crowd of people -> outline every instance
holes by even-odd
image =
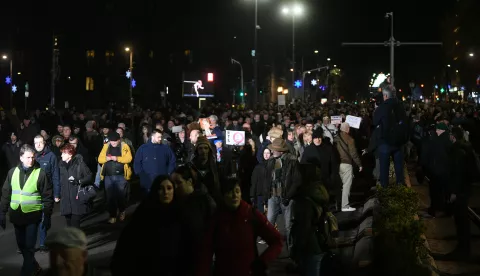
[[[199,111],[187,105],[149,110],[124,111],[113,106],[102,112],[67,110],[38,110],[19,119],[14,109],[10,112],[1,111],[0,132],[2,146],[1,175],[4,179],[0,209],[0,226],[5,229],[7,212],[15,229],[19,253],[23,255],[22,275],[39,275],[41,270],[35,259],[38,238],[40,252],[50,252],[52,275],[85,275],[91,270],[86,264],[86,236],[80,231],[83,217],[92,210],[92,202],[101,190],[105,191],[109,224],[126,223],[114,251],[111,266],[112,275],[265,275],[269,263],[277,258],[284,247],[295,264],[294,269],[302,275],[319,275],[323,256],[328,252],[327,240],[330,234],[323,226],[330,218],[328,212],[352,212],[356,210],[348,201],[355,173],[363,171],[361,154],[369,154],[377,161],[373,176],[383,188],[389,185],[389,167],[393,159],[397,184],[405,184],[405,162],[418,156],[419,163],[430,180],[431,217],[442,211],[447,212],[446,203],[453,203],[460,244],[454,254],[468,254],[470,249],[468,220],[466,208],[471,184],[476,176],[468,173],[468,165],[475,160],[474,147],[468,141],[478,141],[478,107],[469,104],[457,105],[418,105],[413,107],[398,100],[388,87],[369,104],[318,104],[298,101],[283,107],[272,104],[253,110],[239,110],[223,104],[211,104]],[[59,205],[67,227],[58,232],[48,234],[55,204]],[[245,131],[245,144],[228,146],[225,135],[228,130]],[[345,122],[347,114],[362,119],[358,129]],[[131,218],[126,217],[127,206],[138,199],[139,204]],[[285,226],[279,233],[275,226],[278,218],[282,218]],[[256,243],[267,244],[268,248],[260,255]],[[331,123],[331,116],[341,116],[342,122]],[[207,129],[202,128],[204,118],[210,123]],[[77,265],[64,265],[71,261]],[[66,254],[67,249],[75,252]]]

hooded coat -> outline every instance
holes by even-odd
[[[308,184],[300,188],[294,199],[292,207],[292,227],[290,233],[290,239],[292,243],[291,250],[291,255],[294,260],[301,260],[307,257],[320,254],[323,252],[321,245],[321,241],[318,240],[318,233],[316,233],[319,225],[321,225],[320,216],[328,209],[329,196],[324,186],[317,184]]]

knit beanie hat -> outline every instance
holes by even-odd
[[[200,145],[204,144],[208,146],[213,153],[213,148],[211,143],[205,136],[201,136],[199,137],[198,137],[196,145],[195,145],[197,149]]]

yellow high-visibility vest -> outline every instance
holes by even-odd
[[[37,184],[41,168],[37,168],[32,171],[25,183],[23,189],[20,188],[20,171],[18,167],[14,170],[11,181],[12,191],[10,206],[12,210],[17,210],[19,206],[20,206],[23,213],[28,213],[42,210],[42,205],[41,196],[37,188]]]

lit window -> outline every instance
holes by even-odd
[[[114,52],[110,51],[106,51],[105,54],[106,57],[113,57],[114,56]]]
[[[152,49],[149,53],[149,56],[152,60],[154,57],[154,53]]]
[[[460,41],[456,41],[455,44],[457,47],[460,43]]]
[[[458,60],[458,57],[454,57],[453,59],[454,61]]]
[[[189,56],[191,52],[190,50],[185,50],[184,53],[185,56]]]
[[[87,58],[94,58],[95,56],[95,51],[93,50],[89,50],[85,53],[87,53]]]
[[[456,27],[458,28],[455,28],[453,32],[455,33],[459,33],[458,32],[460,28],[461,27]]]
[[[93,91],[94,89],[94,81],[92,77],[86,77],[86,90],[89,91]]]

